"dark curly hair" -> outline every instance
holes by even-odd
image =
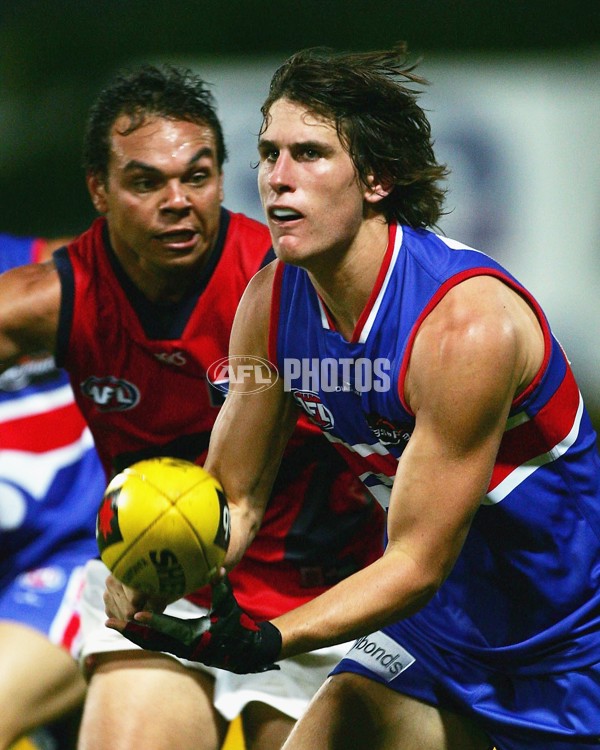
[[[268,125],[270,109],[274,102],[282,98],[304,105],[312,112],[334,122],[340,139],[353,161],[360,180],[368,186],[370,174],[384,186],[393,186],[391,193],[377,205],[389,221],[393,219],[416,228],[434,227],[441,216],[446,191],[438,183],[448,175],[446,166],[437,163],[433,149],[430,124],[423,110],[417,103],[419,93],[405,84],[427,85],[427,80],[413,73],[416,64],[408,66],[406,44],[402,41],[391,50],[362,53],[336,54],[328,48],[310,48],[296,53],[277,69],[271,81],[268,95],[261,108],[263,119],[261,134]]]
[[[83,165],[86,173],[95,174],[104,180],[107,176],[111,145],[111,130],[116,120],[123,115],[129,116],[129,125],[123,134],[127,135],[142,125],[148,117],[156,116],[176,120],[183,120],[209,126],[215,134],[218,165],[220,169],[227,157],[227,153],[221,124],[217,116],[215,100],[205,81],[190,70],[168,65],[157,66],[146,64],[132,70],[119,72],[115,77],[100,93],[90,109],[83,141]]]

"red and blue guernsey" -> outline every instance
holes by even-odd
[[[95,536],[95,519],[106,481],[90,432],[76,404],[66,373],[57,368],[51,355],[41,355],[22,359],[0,375],[0,619],[17,621],[31,626],[47,635],[51,641],[76,653],[79,643],[79,622],[78,603],[83,567],[87,560],[97,555]],[[39,261],[45,242],[40,239],[0,235],[0,272],[25,264]]]
[[[375,635],[397,651],[377,660],[367,654],[382,653],[360,638],[340,668],[361,672],[435,704],[455,705],[488,717],[491,737],[499,725],[510,726],[522,705],[520,680],[539,680],[538,689],[546,708],[522,719],[525,727],[534,725],[554,738],[590,738],[590,731],[600,734],[600,465],[595,434],[568,361],[536,300],[518,281],[489,256],[428,231],[391,224],[389,245],[373,292],[350,342],[340,336],[304,270],[279,263],[274,286],[270,352],[294,397],[385,508],[398,464],[416,421],[403,396],[408,361],[419,325],[452,287],[477,274],[497,277],[524,297],[536,312],[545,337],[545,359],[534,381],[513,403],[490,483],[454,569],[433,599],[418,613]],[[428,688],[425,676],[407,667],[420,662],[435,679]],[[465,690],[466,675],[474,673],[472,691]],[[580,679],[585,670],[593,670],[593,679]],[[571,683],[563,675],[578,670]],[[543,716],[556,710],[560,719]],[[497,747],[514,747],[504,739]]]

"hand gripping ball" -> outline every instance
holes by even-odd
[[[173,601],[207,584],[221,566],[229,543],[230,529],[229,509],[221,484],[200,466],[186,461],[167,457],[159,457],[138,462],[116,475],[107,486],[97,517],[96,538],[102,560],[116,578],[126,585],[150,595],[159,595]]]

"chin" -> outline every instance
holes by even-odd
[[[278,259],[287,264],[301,266],[310,258],[310,254],[300,248],[296,245],[291,247],[288,243],[274,243],[273,248]]]

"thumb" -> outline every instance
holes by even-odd
[[[135,620],[144,625],[152,631],[168,637],[177,641],[187,646],[191,646],[196,639],[209,629],[210,625],[210,621],[208,617],[195,618],[186,620],[168,615],[151,612],[144,612],[135,615]]]
[[[213,613],[217,613],[222,615],[231,610],[232,607],[237,605],[233,592],[231,584],[228,578],[225,577],[212,584],[212,600],[211,609]]]

